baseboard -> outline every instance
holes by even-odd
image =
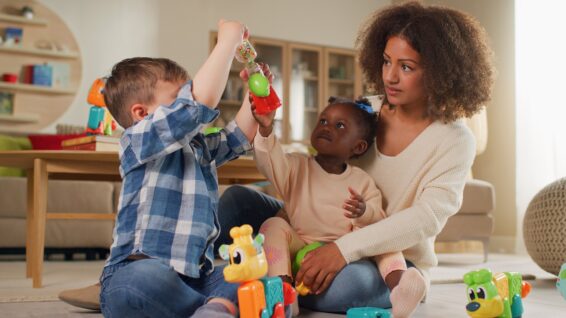
[[[517,247],[516,243],[517,243],[516,237],[512,236],[491,236],[489,246],[489,251],[492,252],[504,254],[515,254],[517,251]]]

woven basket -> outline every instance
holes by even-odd
[[[558,275],[561,266],[566,260],[566,178],[562,178],[546,186],[533,198],[528,207],[523,222],[523,231],[525,244],[528,252],[535,263],[547,272]]]

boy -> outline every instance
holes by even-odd
[[[189,75],[175,62],[165,59],[141,58],[126,59],[115,65],[106,83],[104,94],[106,103],[115,120],[126,129],[121,139],[120,170],[123,180],[118,213],[110,255],[102,274],[100,300],[102,313],[107,317],[165,316],[170,317],[232,317],[236,315],[236,297],[237,285],[224,282],[221,269],[213,268],[213,244],[219,233],[217,216],[218,190],[216,167],[251,149],[250,143],[257,127],[252,116],[247,97],[234,121],[230,122],[221,132],[205,136],[200,132],[204,125],[213,121],[218,115],[218,110],[214,109],[219,100],[227,80],[229,69],[237,46],[247,35],[247,29],[240,23],[221,20],[218,25],[218,43],[192,81],[187,82]]]

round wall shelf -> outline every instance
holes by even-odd
[[[5,73],[17,74],[18,79],[16,83],[0,81],[0,128],[0,132],[19,133],[27,133],[36,132],[50,125],[70,107],[80,86],[82,67],[80,50],[77,42],[72,32],[59,16],[42,4],[35,1],[7,0],[0,0],[0,35],[3,40],[0,46],[0,80]],[[33,17],[29,18],[22,16],[21,8],[28,5],[33,11]],[[18,33],[18,29],[23,33],[19,43],[8,39]],[[51,85],[45,85],[46,81],[51,81]],[[44,84],[39,86],[38,80]]]

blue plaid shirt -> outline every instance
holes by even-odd
[[[127,129],[121,139],[120,156],[120,171],[123,181],[119,203],[119,210],[113,236],[113,242],[106,266],[116,264],[132,254],[142,254],[159,259],[170,265],[178,272],[197,279],[202,272],[209,274],[213,269],[213,244],[219,234],[219,225],[217,217],[218,187],[216,168],[252,148],[247,139],[233,120],[220,132],[204,136],[200,131],[204,125],[214,120],[219,112],[196,102],[191,93],[192,83],[188,82],[181,89],[174,103],[167,107],[161,106],[152,114]]]

